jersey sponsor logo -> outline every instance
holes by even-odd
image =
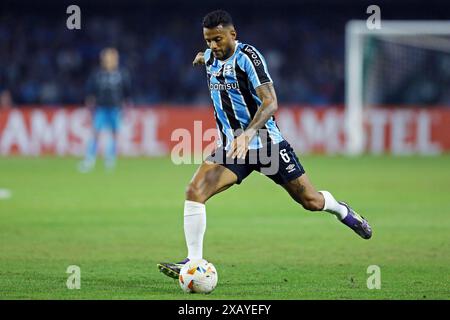
[[[244,50],[245,52],[249,53],[252,60],[255,65],[255,66],[259,66],[262,63],[257,54],[252,48],[247,46]]]
[[[238,89],[238,83],[236,82],[232,83],[227,83],[223,84],[215,83],[214,84],[212,83],[209,84],[209,89],[212,90],[221,91],[233,89]]]

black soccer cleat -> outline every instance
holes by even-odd
[[[162,262],[157,264],[157,266],[160,272],[161,272],[165,275],[172,278],[177,279],[179,278],[180,271],[183,266],[188,262],[189,262],[189,259],[186,259],[182,261],[177,263],[166,263]]]

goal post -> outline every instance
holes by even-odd
[[[365,151],[365,134],[364,125],[366,110],[370,105],[385,104],[388,99],[382,100],[381,96],[388,96],[383,90],[387,91],[388,83],[383,83],[383,79],[408,77],[408,70],[424,67],[423,56],[436,55],[442,55],[450,62],[450,21],[441,21],[433,20],[427,21],[401,20],[381,21],[381,29],[368,29],[365,20],[351,20],[346,24],[345,65],[345,82],[346,86],[345,99],[345,127],[347,139],[346,154],[351,155],[359,155]],[[403,104],[427,104],[422,101],[415,102],[412,98],[405,100]],[[435,80],[433,74],[429,70],[431,82]],[[440,79],[437,74],[435,79]],[[381,46],[383,50],[379,50]]]

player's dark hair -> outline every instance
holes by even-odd
[[[202,24],[204,28],[212,29],[220,25],[224,26],[224,27],[228,26],[233,25],[233,22],[230,14],[227,12],[223,10],[216,10],[209,13],[203,18],[203,22]]]

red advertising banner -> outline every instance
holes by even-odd
[[[119,154],[126,156],[156,156],[193,150],[197,152],[212,148],[217,137],[217,131],[211,107],[152,106],[124,110],[122,124],[119,136]],[[54,108],[29,107],[0,111],[0,155],[19,155],[36,156],[45,154],[82,156],[91,135],[91,115],[88,109],[80,108]],[[432,108],[388,109],[378,108],[366,111],[365,118],[366,139],[365,144],[368,153],[417,154],[432,155],[450,151],[450,108]],[[291,107],[280,109],[276,115],[277,122],[284,136],[296,150],[302,153],[322,153],[333,154],[345,152],[346,140],[343,108],[336,107],[324,108]],[[100,138],[100,152],[106,143],[107,132]],[[190,146],[182,149],[181,144]]]

